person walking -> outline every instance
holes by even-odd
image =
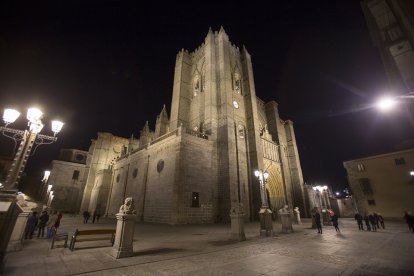
[[[43,211],[39,218],[38,229],[38,234],[37,236],[39,239],[40,235],[43,239],[44,235],[44,231],[47,223],[49,219],[49,215],[48,215],[47,211]]]
[[[362,215],[361,215],[358,213],[356,213],[354,217],[354,218],[357,222],[359,230],[364,230],[363,225],[363,219]]]
[[[322,230],[321,217],[319,212],[317,211],[314,213],[315,223],[318,230],[318,233],[322,234]]]
[[[336,232],[340,232],[340,230],[338,224],[338,216],[335,214],[334,213],[331,217],[331,219],[332,223],[335,228]]]
[[[49,219],[46,224],[47,232],[46,238],[50,238],[53,237],[55,231],[54,226],[58,217],[56,211],[53,211],[49,217]]]
[[[371,231],[371,229],[368,214],[367,216],[366,212],[363,218],[365,222],[367,229],[367,231]]]
[[[29,216],[26,224],[25,233],[25,239],[32,239],[32,237],[37,225],[38,225],[38,221],[37,212],[33,212],[31,216]]]
[[[90,213],[86,210],[83,212],[83,216],[84,220],[83,222],[84,224],[88,223],[88,221],[90,217]]]
[[[372,231],[376,232],[377,230],[376,225],[377,223],[375,218],[373,214],[370,213],[368,216],[369,221],[371,225]]]
[[[382,213],[378,213],[378,220],[382,228],[385,229],[385,225],[384,220],[381,214]]]
[[[404,217],[408,226],[409,230],[413,232],[414,234],[414,217],[410,212],[404,211]]]
[[[57,218],[55,223],[54,225],[56,233],[58,228],[59,228],[62,217],[63,216],[61,212],[59,212],[61,211],[57,212]]]

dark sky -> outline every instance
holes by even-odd
[[[192,51],[202,43],[210,26],[214,31],[223,26],[233,44],[239,47],[245,45],[252,57],[257,96],[266,101],[274,100],[279,103],[281,118],[293,120],[305,181],[317,184],[328,184],[337,189],[346,186],[346,173],[341,162],[371,154],[387,152],[403,140],[413,137],[413,128],[405,114],[396,112],[386,115],[367,107],[380,95],[387,91],[387,81],[378,50],[372,45],[359,1],[287,1],[265,4],[253,1],[242,1],[222,3],[214,1],[181,3],[171,0],[169,4],[157,1],[121,1],[3,1],[0,8],[0,108],[14,106],[24,113],[27,107],[37,103],[45,113],[44,121],[47,125],[42,133],[48,134],[50,119],[59,118],[66,123],[55,144],[40,147],[29,161],[27,168],[28,174],[41,174],[58,155],[59,148],[77,148],[86,150],[98,131],[109,132],[124,137],[137,136],[147,119],[153,129],[156,116],[165,104],[170,110],[176,53],[183,48]],[[0,138],[2,155],[10,155],[13,144],[4,137]],[[21,117],[14,126],[24,128],[25,120]]]

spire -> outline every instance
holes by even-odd
[[[141,136],[142,134],[143,133],[149,133],[150,132],[148,120],[147,120],[141,132]]]
[[[223,26],[221,26],[219,31],[219,35],[221,35],[224,39],[228,41],[229,39],[229,38],[224,29]]]

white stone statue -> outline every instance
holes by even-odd
[[[16,196],[17,203],[18,203],[20,207],[28,207],[27,200],[26,202],[24,194],[21,193]]]
[[[300,212],[299,207],[295,207],[294,209],[295,217],[295,221],[297,224],[301,224]]]
[[[126,198],[124,204],[120,207],[119,212],[119,213],[124,214],[136,214],[136,212],[133,198],[131,197],[127,197],[129,198]]]

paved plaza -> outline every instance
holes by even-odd
[[[242,242],[229,241],[229,225],[224,224],[212,225],[180,225],[176,226],[144,223],[137,223],[135,228],[134,245],[134,256],[129,258],[115,259],[108,254],[111,248],[108,241],[98,241],[77,243],[74,252],[62,247],[63,242],[57,242],[58,248],[50,249],[51,240],[35,238],[23,241],[23,251],[9,253],[6,258],[6,264],[3,275],[174,275],[387,275],[414,275],[414,234],[409,232],[407,225],[403,222],[386,222],[386,229],[375,232],[358,231],[356,222],[352,219],[340,219],[341,233],[336,233],[332,226],[325,226],[323,235],[317,234],[315,229],[310,229],[311,223],[309,219],[305,219],[303,225],[294,225],[294,232],[290,234],[281,234],[281,224],[274,223],[275,233],[273,237],[263,238],[259,237],[259,223],[247,223],[245,228],[247,240]],[[76,229],[115,228],[115,219],[102,218],[99,223],[83,224],[81,216],[73,217],[63,216],[60,232],[65,231],[72,233]]]

